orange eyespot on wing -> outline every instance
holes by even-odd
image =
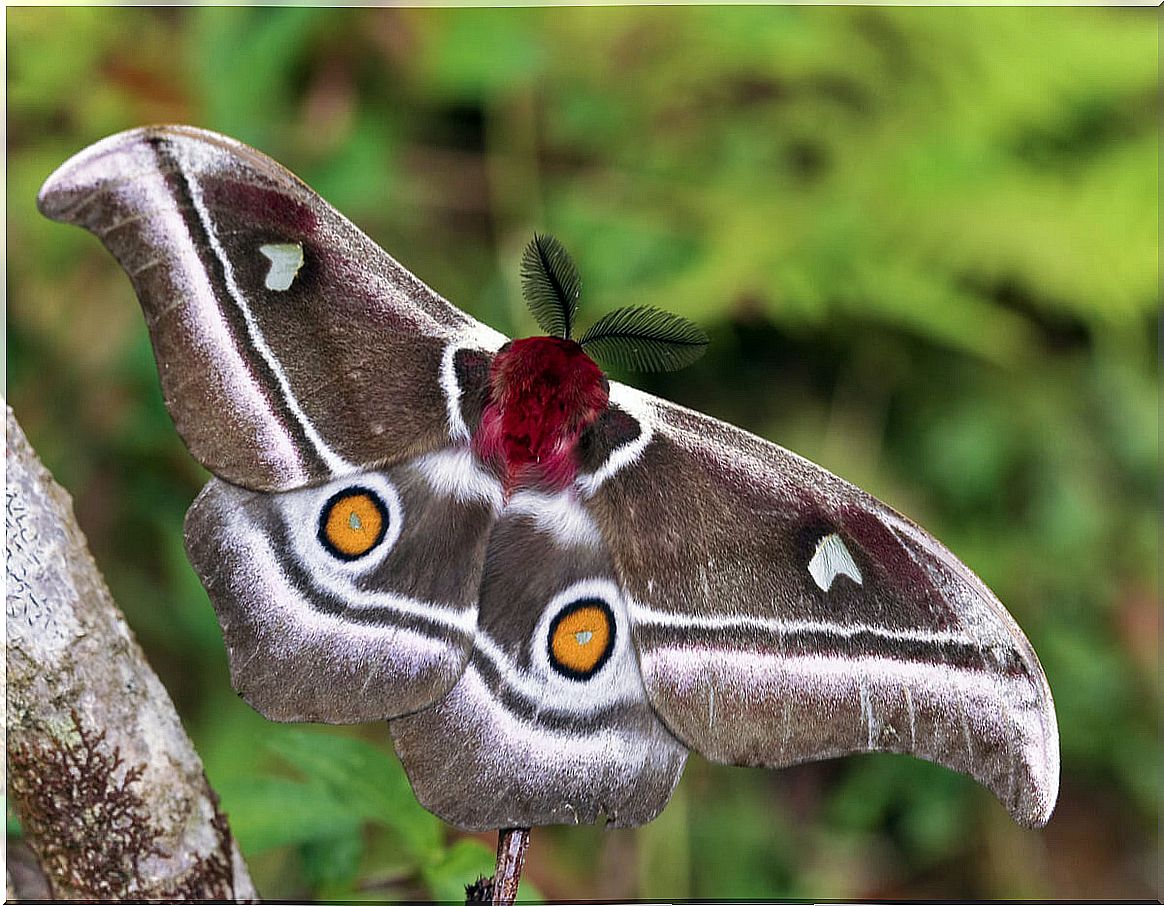
[[[320,516],[319,533],[320,542],[334,555],[345,560],[356,559],[368,553],[383,539],[388,526],[387,510],[377,495],[365,488],[348,488],[330,498],[324,506]]]
[[[615,623],[613,614],[606,603],[597,599],[587,599],[568,605],[552,621],[549,632],[549,648],[550,662],[557,671],[570,678],[585,679],[595,674],[605,663],[613,651],[615,638]]]

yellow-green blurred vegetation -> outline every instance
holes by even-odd
[[[207,476],[184,450],[163,407],[147,334],[126,278],[91,235],[38,218],[33,202],[40,183],[65,157],[111,132],[149,122],[186,122],[231,134],[287,164],[438,292],[503,331],[533,333],[517,289],[519,251],[535,229],[555,232],[579,262],[590,317],[621,304],[657,304],[699,321],[714,338],[706,359],[675,375],[628,378],[643,388],[740,424],[824,464],[927,525],[994,588],[1029,635],[1051,680],[1061,727],[1063,770],[1059,809],[1045,831],[1024,831],[973,781],[908,757],[864,756],[773,772],[710,765],[696,755],[663,817],[642,829],[558,828],[534,831],[528,889],[556,898],[1155,897],[1160,773],[1157,562],[1158,396],[1158,20],[1150,9],[636,8],[547,9],[17,8],[8,9],[8,398],[36,448],[71,494],[100,566],[190,730],[265,897],[457,898],[477,872],[489,873],[491,838],[460,837],[416,806],[383,727],[288,727],[267,723],[233,695],[214,613],[182,553],[182,514]]]

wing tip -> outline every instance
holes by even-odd
[[[1055,714],[1048,695],[1047,705],[1041,716],[1042,738],[1032,748],[1031,757],[1025,759],[1023,767],[1029,781],[1019,790],[1018,800],[1010,809],[1013,818],[1021,825],[1031,828],[1040,828],[1046,825],[1052,816],[1058,799],[1060,779],[1060,756],[1058,730]]]
[[[151,144],[161,139],[176,140],[254,155],[258,153],[237,141],[209,130],[183,124],[162,124],[138,127],[110,135],[78,151],[54,170],[43,183],[37,195],[37,207],[41,214],[50,219],[70,223],[76,222],[75,214],[89,196],[106,184],[130,178],[144,169],[155,166],[152,153],[148,151]]]
[[[110,163],[129,149],[176,127],[160,126],[146,126],[128,130],[111,135],[82,149],[60,164],[45,180],[37,194],[37,208],[45,216],[54,220],[70,222],[70,215],[79,194],[96,188],[105,180],[116,175],[116,167]]]

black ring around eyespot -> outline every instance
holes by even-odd
[[[323,548],[338,559],[350,562],[363,558],[373,551],[383,540],[389,527],[389,512],[382,499],[376,492],[365,486],[351,486],[335,493],[326,501],[320,512],[317,528],[317,536]],[[327,534],[327,522],[335,506],[345,499],[357,495],[364,495],[370,500],[380,516],[380,528],[374,540],[367,549],[359,553],[348,553],[336,548]]]
[[[551,621],[547,637],[547,653],[550,666],[560,674],[570,679],[585,680],[595,675],[609,660],[613,653],[617,638],[617,624],[611,607],[602,598],[585,598],[573,602],[560,610]],[[592,607],[600,609],[606,618],[609,634],[606,647],[592,667],[582,671],[574,669],[558,661],[553,650],[553,640],[560,623],[574,613],[582,609]]]

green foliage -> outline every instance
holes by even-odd
[[[10,799],[6,804],[6,836],[11,839],[20,839],[23,835],[23,831],[19,816],[15,813]]]
[[[853,758],[774,773],[710,766],[693,755],[676,800],[656,823],[636,832],[562,828],[535,832],[529,869],[550,897],[1152,898],[1159,815],[1158,516],[1158,38],[1154,13],[1130,9],[651,6],[547,9],[11,8],[8,23],[8,398],[42,457],[71,492],[97,559],[191,732],[266,897],[453,897],[490,863],[488,841],[453,836],[416,805],[382,728],[301,730],[266,723],[233,695],[215,617],[181,550],[181,515],[206,476],[184,451],[164,409],[146,334],[125,278],[91,236],[42,220],[33,207],[39,183],[72,152],[116,130],[149,122],[184,121],[230,133],[289,165],[437,291],[512,336],[537,329],[522,303],[517,263],[529,234],[547,230],[565,238],[585,274],[591,316],[632,303],[674,311],[708,329],[708,355],[686,371],[634,377],[641,387],[732,420],[824,464],[921,521],[985,578],[1024,626],[1047,671],[1060,716],[1064,776],[1059,811],[1045,832],[1018,830],[972,781],[910,758]]]
[[[278,847],[327,839],[359,827],[360,818],[349,805],[336,799],[329,790],[318,785],[274,777],[257,777],[244,782],[227,780],[220,792],[228,806],[232,830],[245,854],[259,854]]]
[[[463,886],[480,874],[492,875],[493,851],[473,839],[447,840],[442,823],[418,804],[391,750],[351,736],[282,727],[268,736],[262,748],[269,757],[267,770],[290,769],[295,776],[255,771],[233,772],[218,783],[218,792],[244,856],[252,859],[285,847],[297,854],[297,872],[317,897],[346,899],[376,891],[375,876],[370,887],[361,880],[372,852],[386,850],[393,853],[391,880],[383,894],[397,888],[400,894],[420,891],[437,900],[463,899]]]
[[[298,733],[285,735],[272,741],[272,749],[301,772],[312,785],[318,785],[360,818],[378,822],[400,834],[402,844],[414,858],[424,861],[440,852],[443,836],[440,822],[418,804],[405,778],[392,758],[386,757],[384,751],[360,740],[335,736]]]
[[[434,899],[449,902],[465,901],[465,886],[482,876],[487,877],[494,873],[495,853],[476,840],[461,840],[456,843],[435,862],[425,866],[423,876],[427,886]],[[529,884],[522,884],[522,898],[527,899],[530,894]]]

